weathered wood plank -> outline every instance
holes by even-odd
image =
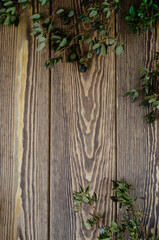
[[[9,30],[1,27],[1,38],[0,54],[1,60],[0,71],[1,75],[0,113],[1,133],[0,137],[1,149],[0,162],[1,166],[0,179],[1,186],[0,191],[1,203],[0,220],[0,239],[4,240],[9,239],[25,239],[29,240],[34,239],[40,240],[44,239],[48,239],[48,170],[49,148],[49,75],[43,66],[44,59],[48,57],[48,49],[40,54],[35,53],[36,44],[30,35],[31,28],[30,13],[23,14],[18,30],[13,27]]]
[[[51,168],[51,175],[50,190],[51,188],[50,213],[51,218],[50,225],[50,239],[64,239],[68,240],[83,239],[96,239],[96,232],[89,232],[82,227],[82,218],[86,217],[82,214],[80,217],[72,212],[72,191],[79,189],[79,184],[86,185],[90,184],[91,192],[96,191],[100,197],[100,203],[99,208],[102,212],[106,207],[107,213],[106,222],[110,222],[114,216],[115,212],[112,208],[112,204],[110,198],[112,186],[111,181],[115,176],[116,169],[115,164],[115,72],[115,60],[114,53],[110,53],[105,59],[103,57],[93,60],[92,66],[87,73],[81,74],[78,70],[75,65],[62,63],[62,65],[55,66],[54,70],[51,73]],[[70,1],[65,1],[65,5],[69,6]]]
[[[123,176],[127,181],[132,182],[136,190],[136,193],[139,197],[139,204],[148,216],[146,223],[148,228],[155,232],[159,229],[159,197],[158,193],[159,183],[159,152],[158,148],[159,140],[158,136],[159,134],[159,122],[157,121],[154,126],[149,126],[144,122],[143,118],[146,113],[146,110],[139,106],[139,100],[132,104],[130,98],[123,98],[124,93],[133,88],[140,86],[139,78],[141,75],[139,69],[141,67],[151,67],[155,51],[158,50],[158,41],[157,30],[155,27],[152,34],[148,31],[145,33],[140,35],[134,35],[131,33],[126,32],[127,27],[124,18],[124,12],[128,10],[128,6],[131,3],[125,3],[123,11],[117,20],[117,33],[121,34],[122,38],[125,43],[126,49],[126,53],[117,58],[117,119],[117,176],[120,180]]]

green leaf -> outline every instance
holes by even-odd
[[[42,0],[41,3],[42,6],[46,4],[47,2],[47,0]]]
[[[133,6],[131,6],[129,10],[131,16],[135,17],[135,11]]]
[[[8,8],[7,7],[6,13],[11,12],[12,11],[12,7]]]
[[[43,50],[42,49],[45,47],[45,43],[44,42],[42,43],[38,46],[37,51]]]
[[[34,20],[40,19],[41,15],[40,17],[40,14],[35,14],[30,17],[33,21]]]
[[[93,54],[90,52],[88,52],[87,56],[89,59],[93,57]]]
[[[119,228],[118,227],[117,223],[113,221],[112,222],[112,227],[115,229]]]
[[[74,11],[73,10],[69,12],[68,17],[73,17],[74,15]]]
[[[144,68],[140,68],[140,70],[146,73],[150,72],[149,71],[148,69]]]
[[[113,45],[116,41],[117,40],[113,39],[109,41],[108,44],[109,46]]]
[[[13,16],[16,12],[16,7],[13,7],[11,13]]]
[[[9,15],[8,15],[5,20],[4,25],[9,25],[11,21],[11,19]]]
[[[83,196],[82,199],[86,204],[87,202],[88,204],[89,200],[87,197]]]
[[[109,8],[105,8],[104,7],[103,12],[108,12],[109,10]]]
[[[106,47],[104,43],[102,43],[101,48],[101,52],[103,56],[105,56],[107,52],[107,51]]]
[[[93,45],[93,50],[95,50],[100,47],[100,43],[97,43]]]
[[[85,194],[88,194],[89,192],[89,184],[85,190]]]
[[[90,223],[86,222],[83,223],[86,228],[88,229],[92,228],[91,227]]]
[[[76,53],[72,53],[70,56],[71,61],[74,61],[76,58]]]
[[[62,9],[58,9],[56,12],[56,14],[60,14],[64,12],[64,9],[60,8]]]
[[[89,15],[90,19],[91,18],[97,15],[99,13],[95,10],[92,10]]]
[[[0,9],[0,14],[3,13],[7,12],[6,11],[6,10],[7,9],[4,8]]]
[[[5,6],[10,6],[14,3],[11,1],[7,1],[9,2],[5,2],[4,5]]]
[[[42,36],[39,38],[39,41],[40,43],[45,42],[46,38]]]
[[[153,4],[153,8],[156,10],[158,10],[159,8],[157,5],[158,4]]]
[[[136,91],[134,94],[134,95],[136,99],[139,95],[140,94]]]
[[[110,227],[111,232],[116,233],[118,231],[112,227],[111,229]]]
[[[123,48],[120,44],[116,49],[116,54],[119,55],[122,53],[123,49]]]
[[[29,0],[18,0],[19,3],[25,3]]]
[[[131,16],[127,16],[126,15],[125,20],[129,22],[132,21],[132,17]]]
[[[111,13],[109,10],[106,15],[106,19],[108,19],[110,17]]]
[[[53,36],[49,38],[52,39],[57,40],[61,40],[61,37],[56,35]]]
[[[67,43],[67,39],[65,38],[64,37],[59,46],[60,47],[64,47]]]
[[[36,28],[36,29],[33,30],[36,31],[38,33],[40,33],[44,31],[40,28]]]
[[[137,91],[134,89],[132,89],[128,91],[124,96],[128,96],[133,94]]]

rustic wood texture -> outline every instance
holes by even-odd
[[[79,189],[79,184],[86,186],[90,183],[90,189],[99,193],[100,201],[99,207],[102,212],[107,207],[107,213],[106,222],[109,223],[114,218],[115,212],[115,207],[113,210],[110,198],[112,191],[112,187],[111,180],[115,178],[116,169],[115,162],[115,70],[115,57],[114,53],[110,53],[106,58],[100,57],[94,59],[88,72],[83,74],[79,72],[76,66],[71,64],[57,65],[51,74],[51,161],[50,170],[51,168],[50,189],[51,198],[50,211],[51,215],[50,222],[50,239],[57,239],[75,240],[80,239],[96,239],[96,232],[88,232],[82,225],[82,220],[86,217],[83,215],[75,215],[72,210],[72,191]],[[65,1],[65,6],[70,6],[70,1]]]
[[[147,227],[157,234],[159,227],[159,152],[158,143],[159,125],[158,120],[153,127],[146,125],[143,120],[145,110],[138,106],[139,101],[133,104],[129,98],[122,98],[125,92],[140,85],[139,78],[140,74],[139,67],[149,67],[153,65],[152,60],[155,51],[159,49],[159,24],[154,28],[153,33],[147,32],[139,36],[126,32],[127,26],[124,20],[124,12],[129,8],[129,3],[124,3],[124,10],[114,22],[112,30],[112,36],[115,32],[120,34],[126,47],[126,53],[116,57],[112,51],[105,58],[99,57],[93,59],[91,66],[86,73],[81,74],[76,65],[63,63],[56,66],[50,73],[44,69],[43,64],[50,54],[49,47],[40,52],[36,52],[37,44],[36,40],[30,36],[31,26],[30,16],[32,9],[23,15],[18,28],[9,28],[0,26],[1,39],[0,50],[0,192],[0,240],[83,240],[87,239],[92,240],[96,239],[97,232],[88,231],[82,226],[82,222],[86,217],[83,213],[75,215],[72,210],[73,205],[72,192],[79,189],[79,184],[86,186],[90,184],[91,192],[96,191],[100,198],[99,208],[101,212],[106,209],[106,223],[110,223],[121,212],[111,203],[112,187],[111,180],[116,178],[120,179],[124,177],[127,181],[132,182],[139,197],[139,204],[148,216],[146,221]],[[60,5],[71,7],[79,7],[80,1],[76,0],[61,0]],[[38,9],[35,1],[34,10]]]
[[[16,28],[7,29],[6,27],[0,28],[1,34],[1,61],[0,70],[1,76],[0,81],[1,85],[0,90],[0,119],[1,127],[0,142],[1,146],[0,157],[1,168],[0,175],[0,181],[1,185],[0,192],[0,239],[12,240],[33,239],[47,239],[48,235],[48,192],[49,188],[48,181],[49,138],[49,76],[48,72],[44,70],[44,60],[49,54],[48,49],[40,54],[36,54],[36,43],[30,35],[31,27],[31,23],[30,18],[31,10],[22,16],[20,26]]]
[[[124,12],[128,11],[131,2],[127,2],[124,6],[123,12],[119,16],[117,20],[117,34],[120,34],[123,41],[125,43],[126,53],[117,58],[116,65],[116,72],[117,80],[116,84],[117,88],[117,178],[119,179],[123,178],[129,182],[133,183],[135,189],[135,193],[139,198],[138,202],[148,217],[146,221],[147,226],[152,232],[157,234],[159,227],[159,147],[158,149],[159,142],[159,123],[157,120],[154,126],[146,124],[143,119],[147,111],[138,105],[142,100],[141,98],[132,104],[131,99],[129,98],[123,98],[123,96],[128,90],[138,88],[141,84],[141,80],[139,80],[142,73],[138,69],[144,67],[149,68],[153,67],[154,52],[159,50],[159,26],[153,27],[153,32],[147,31],[143,34],[139,35],[135,35],[126,31],[128,28],[124,19]]]

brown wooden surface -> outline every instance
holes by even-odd
[[[39,53],[36,52],[37,42],[30,36],[31,24],[29,17],[31,11],[24,14],[18,28],[9,28],[0,26],[0,36],[1,40],[0,49],[0,240],[29,240],[33,239],[40,240],[71,240],[96,239],[96,232],[86,231],[82,224],[82,220],[86,218],[85,214],[75,215],[72,211],[72,190],[78,190],[79,184],[86,185],[90,184],[91,192],[96,191],[100,198],[99,210],[103,211],[106,207],[106,224],[116,217],[116,215],[120,216],[120,211],[113,206],[109,198],[112,193],[111,179],[122,178],[132,182],[139,197],[139,204],[149,217],[146,223],[154,233],[159,229],[159,179],[158,122],[153,126],[146,125],[143,120],[145,110],[138,106],[139,102],[132,104],[130,98],[123,98],[123,94],[128,90],[139,85],[140,67],[151,67],[154,51],[158,49],[159,27],[155,27],[152,34],[148,33],[138,36],[126,32],[127,27],[124,22],[124,16],[122,12],[113,24],[112,35],[115,31],[121,35],[126,47],[126,53],[117,58],[112,52],[105,58],[101,57],[95,58],[87,73],[80,74],[76,65],[63,63],[58,65],[50,73],[42,67],[49,54],[49,47]],[[78,1],[62,1],[64,6],[73,6],[79,4]],[[123,12],[129,8],[125,3]]]
[[[47,239],[48,235],[48,187],[49,189],[48,174],[49,144],[49,133],[48,129],[49,123],[49,78],[48,71],[43,71],[43,61],[47,56],[46,51],[39,54],[36,53],[36,44],[30,36],[31,25],[29,12],[22,16],[21,22],[18,28],[13,27],[9,29],[1,26],[1,61],[0,70],[1,76],[0,81],[1,85],[0,90],[0,111],[1,137],[0,141],[1,145],[0,158],[0,181],[1,185],[0,192],[0,239],[10,240],[35,239]]]
[[[159,133],[159,127],[157,120],[154,125],[148,125],[142,120],[147,111],[138,105],[141,103],[142,97],[133,104],[132,103],[131,98],[123,98],[124,93],[131,89],[141,87],[141,80],[139,80],[142,73],[139,68],[145,67],[150,68],[154,66],[153,62],[155,51],[158,51],[159,37],[157,30],[157,25],[153,28],[153,32],[148,31],[140,35],[135,35],[132,33],[126,32],[127,27],[122,12],[117,19],[117,34],[120,34],[125,45],[126,54],[123,54],[116,59],[116,69],[117,77],[116,81],[117,91],[117,178],[119,179],[123,178],[129,182],[133,183],[135,189],[135,193],[139,198],[138,202],[148,217],[146,223],[152,231],[153,233],[157,233],[157,229],[159,229],[159,194],[158,190],[159,186],[159,150],[158,152],[159,141],[158,137]],[[123,14],[130,5],[130,3],[124,5]]]

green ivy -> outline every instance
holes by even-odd
[[[142,85],[140,88],[136,89],[132,89],[127,92],[124,96],[132,96],[132,102],[134,102],[140,95],[144,96],[144,98],[140,105],[140,106],[144,106],[144,108],[148,109],[148,113],[146,114],[145,119],[147,122],[148,123],[154,123],[154,122],[156,118],[156,110],[158,110],[159,108],[159,65],[158,59],[159,55],[159,53],[156,53],[157,63],[155,69],[151,70],[145,69],[147,68],[141,68],[140,70],[145,73],[144,74],[140,79],[142,81]]]
[[[95,193],[91,196],[89,190],[89,186],[85,189],[81,186],[79,192],[74,192],[73,194],[74,206],[73,210],[77,213],[83,211],[88,215],[89,213],[90,217],[82,224],[88,229],[93,229],[91,228],[99,229],[99,234],[97,239],[102,240],[120,240],[124,239],[125,235],[128,237],[125,239],[138,240],[159,240],[149,232],[147,233],[145,229],[144,222],[144,218],[145,216],[141,209],[137,206],[136,202],[137,198],[133,198],[132,189],[133,191],[132,185],[127,183],[123,181],[113,181],[115,196],[112,196],[111,199],[113,202],[119,204],[119,208],[123,208],[124,211],[122,211],[123,214],[120,221],[113,221],[110,226],[104,224],[104,219],[106,212],[101,213],[96,210],[99,199]]]
[[[130,31],[133,31],[133,33],[144,31],[148,28],[152,31],[152,24],[157,21],[157,19],[159,15],[159,1],[157,0],[143,0],[138,3],[137,7],[135,7],[132,5],[129,10],[129,15],[127,15],[125,19],[130,27]]]
[[[106,56],[109,48],[113,48],[118,55],[123,51],[124,47],[123,43],[116,37],[110,35],[111,29],[110,19],[113,18],[113,14],[119,11],[120,7],[119,0],[105,0],[98,4],[93,1],[83,1],[80,14],[76,11],[68,9],[60,8],[55,11],[55,14],[44,20],[43,16],[40,14],[35,14],[31,17],[34,21],[32,34],[34,34],[39,41],[39,45],[38,50],[44,49],[47,39],[51,42],[52,57],[46,61],[45,66],[46,68],[50,67],[50,70],[57,63],[62,60],[65,56],[67,62],[77,62],[78,65],[81,72],[86,72],[89,63],[93,57],[93,56],[98,55]],[[56,20],[60,20],[61,19],[62,23],[62,27],[58,28],[56,26]]]
[[[13,23],[16,26],[18,26],[21,14],[22,14],[22,12],[32,5],[32,0],[1,0],[0,3],[0,24],[7,25],[9,28]],[[42,6],[50,3],[49,2],[48,0],[47,0],[39,0],[39,2]]]

